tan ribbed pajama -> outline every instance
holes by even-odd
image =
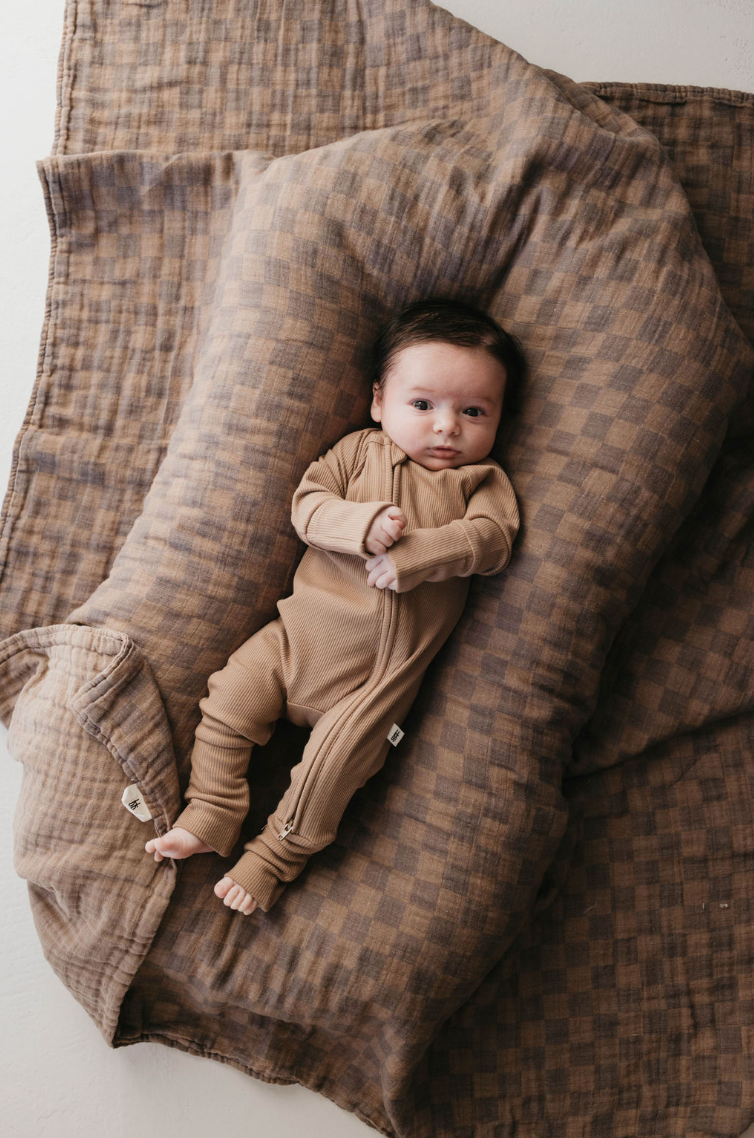
[[[199,703],[203,716],[196,730],[186,807],[175,821],[224,856],[231,854],[249,806],[248,766],[253,745],[266,744],[279,717],[313,728],[301,760],[292,770],[290,786],[260,834],[244,844],[245,852],[228,874],[268,911],[311,854],[334,841],[340,819],[352,795],[383,765],[388,752],[390,727],[401,724],[417,694],[425,671],[463,613],[472,574],[495,575],[507,565],[520,520],[513,488],[501,467],[491,457],[471,465],[432,471],[411,460],[379,427],[348,434],[308,468],[292,499],[292,524],[307,546],[294,578],[292,595],[278,602],[279,617],[257,631],[230,656],[225,667],[209,676],[208,693]],[[408,519],[401,538],[387,550],[397,572],[396,589],[369,587],[364,561],[372,556],[363,543],[377,513],[392,503],[401,508]]]

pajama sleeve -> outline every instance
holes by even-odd
[[[503,570],[510,560],[513,542],[519,529],[520,519],[514,490],[506,474],[497,463],[490,463],[487,472],[469,498],[465,516],[438,527],[419,529],[406,533],[387,552],[396,569],[396,593],[407,592],[423,582],[439,582],[454,576],[493,575]]]
[[[372,555],[364,547],[364,541],[375,518],[385,507],[393,504],[390,500],[363,502],[346,501],[345,496],[349,482],[363,457],[365,431],[357,431],[347,435],[333,446],[324,456],[310,464],[293,496],[291,508],[292,523],[299,537],[308,545],[333,552],[351,554],[367,559]]]

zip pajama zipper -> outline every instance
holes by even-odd
[[[366,694],[370,694],[383,678],[390,653],[387,649],[394,639],[395,617],[398,605],[398,597],[394,592],[392,598],[384,598],[391,608],[387,631],[383,644],[383,664],[378,673],[373,673],[374,682],[366,690],[364,687],[357,689],[354,698],[343,711],[337,722],[332,725],[328,734],[322,742],[317,756],[313,761],[303,780],[295,799],[289,819],[277,836],[279,840],[285,840],[294,828],[296,817],[306,792],[313,783],[315,774],[323,764],[317,761],[332,738],[333,733],[337,731],[358,701],[357,697],[362,698]],[[382,593],[391,591],[386,589]]]
[[[313,784],[315,772],[322,766],[317,761],[332,737],[333,733],[339,729],[345,717],[349,715],[353,707],[365,694],[370,694],[380,683],[385,673],[396,630],[399,595],[393,590],[387,588],[382,590],[384,603],[389,606],[387,627],[380,648],[371,683],[368,689],[360,688],[354,693],[354,698],[344,710],[336,723],[331,726],[330,730],[320,746],[318,754],[313,761],[300,786],[293,805],[289,810],[290,817],[277,836],[278,840],[285,841],[294,828],[305,793]],[[391,467],[391,476],[390,499],[395,503],[400,475],[400,466]],[[385,448],[389,462],[391,459],[391,448]],[[383,608],[383,626],[385,616]],[[386,592],[392,595],[385,596]]]

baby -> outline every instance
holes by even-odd
[[[271,906],[313,853],[332,842],[350,797],[384,764],[389,748],[404,736],[399,724],[412,705],[427,667],[463,613],[472,574],[495,575],[507,566],[520,522],[516,501],[508,476],[490,455],[503,411],[512,409],[525,364],[518,343],[484,312],[455,300],[435,299],[414,303],[385,324],[373,347],[371,418],[379,425],[348,434],[308,468],[292,499],[292,522],[307,547],[295,574],[292,595],[278,602],[279,616],[248,638],[209,679],[192,755],[186,806],[168,833],[145,843],[157,861],[211,851],[230,857],[249,807],[248,766],[253,746],[267,743],[280,716],[313,729],[300,762],[292,770],[289,788],[259,835],[244,844],[244,854],[213,889],[225,905],[246,915]]]

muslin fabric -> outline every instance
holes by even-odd
[[[751,381],[754,322],[754,96],[745,93],[654,85],[579,84],[536,65],[425,0],[213,0],[138,5],[67,0],[54,149],[38,166],[51,232],[50,279],[36,384],[16,446],[0,535],[0,713],[25,776],[15,821],[15,851],[45,955],[113,1047],[151,1040],[224,1061],[268,1082],[302,1082],[394,1138],[707,1137],[741,1133],[754,1115],[750,1062],[754,961],[750,900],[753,584],[749,534],[754,496]],[[290,522],[291,497],[309,463],[347,433],[369,427],[365,348],[384,317],[415,298],[439,291],[480,303],[520,338],[531,367],[520,414],[503,426],[494,452],[518,498],[522,525],[506,572],[473,579],[463,615],[427,672],[394,752],[348,803],[334,841],[314,855],[268,913],[230,913],[211,892],[225,862],[212,854],[157,865],[142,846],[179,814],[206,678],[276,613],[304,550]],[[257,832],[284,791],[306,735],[283,720],[250,769],[251,807],[241,839]],[[127,785],[142,792],[154,817],[141,823],[121,802]]]

